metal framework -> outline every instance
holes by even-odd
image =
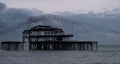
[[[72,41],[72,39],[73,35],[71,34],[65,34],[63,30],[59,28],[54,28],[50,26],[43,26],[39,25],[41,26],[36,26],[28,30],[24,30],[23,33],[23,43],[29,42],[29,49],[32,50],[97,50],[97,42],[91,41]]]
[[[23,50],[24,46],[23,48],[23,43],[22,42],[14,41],[4,41],[6,42],[1,42],[1,49],[6,50]]]

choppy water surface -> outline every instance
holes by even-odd
[[[8,51],[0,50],[0,64],[120,64],[120,46],[99,46],[99,47],[98,51],[31,51],[27,50],[23,51]]]

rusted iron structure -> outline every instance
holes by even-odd
[[[36,26],[28,30],[24,30],[23,33],[23,43],[29,42],[29,49],[32,50],[97,50],[97,44],[98,46],[97,42],[91,41],[72,41],[72,39],[73,35],[71,34],[65,34],[63,30],[58,28],[54,28],[50,26],[43,26],[39,25],[41,26]]]
[[[23,48],[23,43],[22,42],[14,41],[4,41],[6,42],[1,42],[1,49],[6,50],[23,50],[24,46]]]

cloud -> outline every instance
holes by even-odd
[[[0,23],[4,22],[5,23],[7,24],[4,26],[9,26],[14,24],[26,21],[29,17],[39,15],[43,13],[42,11],[34,10],[33,8],[33,10],[18,8],[20,9],[16,8],[7,8],[5,4],[4,3],[0,3],[0,21],[1,19]],[[1,21],[2,21],[3,22],[1,22]]]
[[[30,10],[29,9],[17,8],[7,8],[7,7],[4,3],[0,3],[0,33],[1,35],[3,31],[4,33],[4,29],[5,31],[8,30],[8,29],[13,27],[10,27],[15,25],[26,21],[31,17],[43,14],[43,12],[39,10],[39,11],[34,9]],[[21,30],[15,31],[15,30],[11,32],[3,35],[1,36],[0,37],[0,41],[6,40],[4,41],[9,40],[21,40],[21,38],[22,34],[21,34],[23,30]]]
[[[120,16],[119,12],[120,13],[119,9],[112,9],[114,10],[109,10],[109,12],[106,12],[96,13],[92,11],[93,12],[83,13],[78,13],[80,14],[76,13],[75,14],[73,13],[69,13],[69,14],[64,12],[59,14],[58,12],[57,15],[59,15],[63,17],[69,19],[74,21],[69,25],[73,24],[74,25],[71,27],[76,27],[72,29],[74,30],[72,31],[79,41],[80,40],[96,40],[103,44],[119,44],[120,40],[119,41],[120,31],[120,26],[119,28],[120,22]],[[82,26],[81,24],[82,22]]]
[[[97,40],[104,43],[104,42],[107,43],[115,44],[116,43],[117,45],[119,41],[120,42],[119,38],[118,37],[120,35],[119,31],[120,33],[120,27],[119,29],[120,21],[120,14],[116,14],[119,13],[120,13],[119,11],[120,9],[114,9],[110,11],[98,13],[96,13],[92,11],[91,11],[87,13],[79,13],[81,14],[69,12],[60,13],[56,14],[52,13],[53,15],[57,15],[55,16],[50,15],[52,14],[48,14],[49,16],[44,15],[42,11],[40,11],[33,9],[35,10],[23,9],[11,8],[7,8],[5,4],[1,3],[0,4],[0,32],[3,28],[3,30],[6,30],[6,28],[11,28],[11,25],[18,25],[19,23],[26,22],[26,19],[27,21],[30,17],[39,16],[37,15],[43,16],[39,18],[45,17],[49,19],[46,24],[46,22],[33,23],[35,24],[33,25],[38,25],[44,23],[42,24],[48,25],[52,24],[51,25],[55,24],[56,25],[60,24],[60,27],[61,25],[63,29],[66,28],[66,32],[70,32],[70,33],[74,34],[78,41],[79,40]],[[16,40],[20,38],[21,39],[23,29],[21,28],[19,29],[15,31],[15,30],[10,33],[7,34],[2,37],[0,35],[0,40],[7,40],[5,39],[12,40]],[[57,16],[61,16],[65,18],[65,19],[69,19],[69,20],[61,20],[61,18],[60,17],[56,18]],[[25,26],[22,28],[26,28],[28,26]],[[73,21],[68,21],[71,20]],[[32,23],[31,25],[33,26]],[[116,36],[117,34],[118,36]],[[115,43],[113,43],[114,41]],[[116,13],[113,13],[114,12]],[[19,38],[16,38],[17,37]]]
[[[7,7],[4,3],[0,3],[0,11],[6,9]]]

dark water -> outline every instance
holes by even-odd
[[[111,45],[108,45],[104,46],[100,46],[98,47],[98,51],[73,51],[75,50],[67,51],[31,51],[27,50],[23,51],[8,51],[0,50],[0,64],[120,64],[120,46],[116,45],[116,46]]]

